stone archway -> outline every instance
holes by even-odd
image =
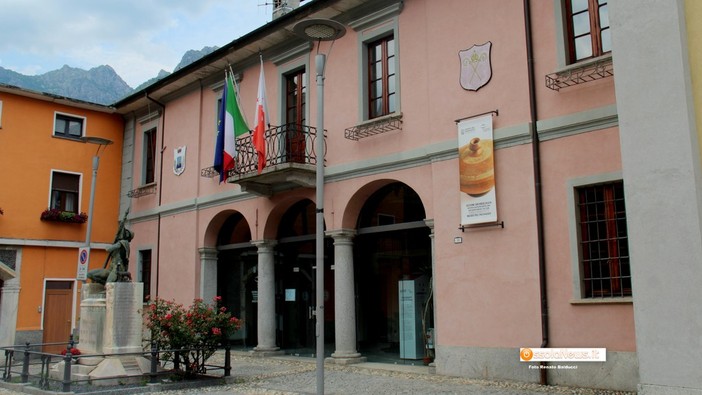
[[[234,347],[252,348],[256,343],[257,335],[257,255],[256,248],[251,242],[251,233],[249,224],[242,214],[236,211],[229,210],[218,214],[212,221],[208,229],[209,239],[212,246],[200,249],[202,275],[201,280],[201,297],[208,302],[218,295],[222,298],[221,304],[236,317],[243,321],[242,327],[231,340]]]
[[[429,297],[432,269],[432,253],[431,230],[426,224],[424,206],[419,196],[412,188],[401,182],[390,182],[378,188],[368,196],[359,212],[354,243],[354,278],[363,279],[363,284],[356,283],[358,350],[371,361],[395,361],[399,358],[408,359],[421,359],[424,351],[424,329],[432,326],[433,310]],[[412,302],[402,302],[399,295],[409,284],[418,289]],[[419,341],[415,351],[408,343],[411,336],[413,341]]]

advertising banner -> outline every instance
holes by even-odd
[[[459,161],[460,191],[461,218],[460,225],[465,226],[486,223],[497,222],[497,211],[495,193],[493,130],[492,119],[492,113],[481,116],[463,120],[457,123],[458,131]]]

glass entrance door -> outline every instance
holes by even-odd
[[[281,347],[289,354],[314,354],[315,346],[315,316],[316,302],[315,260],[314,255],[297,252],[298,248],[305,250],[304,244],[311,244],[314,248],[314,243],[305,242],[283,247],[283,251],[279,271],[276,275],[279,284],[278,289],[279,294],[277,298],[279,307],[278,311],[281,317],[279,332],[281,339]]]

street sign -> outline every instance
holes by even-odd
[[[80,247],[79,250],[78,262],[77,273],[76,279],[79,280],[84,281],[87,279],[88,265],[89,267],[90,247]]]

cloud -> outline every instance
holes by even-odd
[[[39,74],[59,68],[64,64],[87,69],[105,64],[111,65],[127,83],[133,87],[155,76],[162,69],[172,71],[185,51],[214,45],[222,46],[262,25],[270,20],[270,7],[260,7],[260,0],[172,0],[166,1],[144,0],[65,0],[57,1],[35,0],[3,0],[0,15],[0,37],[11,38],[0,40],[0,66],[26,74],[31,70]]]

